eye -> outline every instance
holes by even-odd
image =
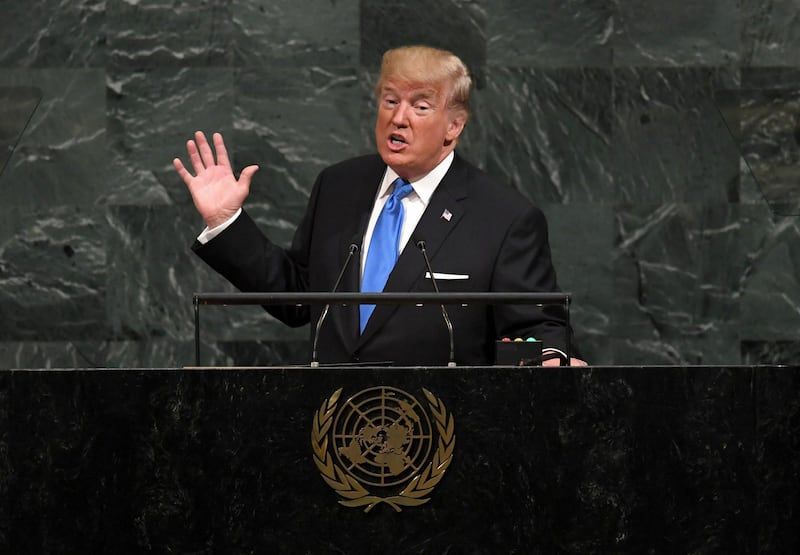
[[[414,107],[415,111],[420,114],[424,114],[430,111],[431,110],[431,106],[426,102],[419,102],[414,105]]]

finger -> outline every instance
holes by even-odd
[[[188,140],[186,146],[188,155],[195,175],[198,175],[205,167],[202,161],[196,144],[194,140]]]
[[[212,137],[217,157],[217,163],[230,169],[231,165],[222,135],[219,133],[214,133]]]
[[[200,130],[195,133],[195,139],[203,164],[207,168],[215,165],[214,155],[208,142],[205,136]]]
[[[173,165],[176,170],[178,174],[187,186],[190,186],[192,176],[185,167],[182,162],[178,157],[173,160]]]
[[[255,165],[251,165],[244,168],[241,173],[237,184],[246,187],[249,192],[249,188],[253,175],[259,170],[259,166]]]

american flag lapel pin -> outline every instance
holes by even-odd
[[[441,214],[441,218],[449,222],[450,221],[452,217],[452,213],[447,209],[444,209],[443,213]]]

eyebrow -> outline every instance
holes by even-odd
[[[436,90],[428,88],[413,92],[412,98],[416,100],[421,98],[428,100],[435,100],[438,94]]]
[[[422,99],[431,100],[437,98],[437,92],[434,88],[424,87],[412,91],[411,98],[414,100]],[[381,94],[391,93],[392,94],[400,94],[396,88],[386,85],[381,88]]]

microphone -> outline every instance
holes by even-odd
[[[441,312],[448,331],[450,349],[448,367],[456,367],[454,351],[454,333],[452,324],[445,308],[444,304],[440,304]],[[431,279],[434,290],[437,294],[440,292],[427,254],[425,240],[417,240],[416,245],[420,250],[424,258],[427,269]]]
[[[316,325],[312,348],[312,356],[310,364],[310,367],[315,368],[319,367],[317,352],[317,346],[322,325],[329,311],[330,303],[327,303],[324,308]],[[332,289],[332,293],[336,292],[339,286],[345,272],[351,260],[358,251],[359,251],[360,247],[356,242],[352,242],[349,246],[348,254]]]

